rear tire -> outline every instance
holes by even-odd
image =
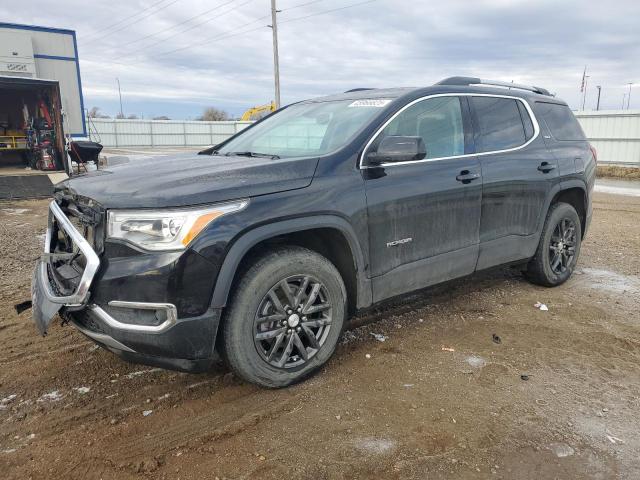
[[[567,203],[559,202],[550,207],[535,255],[529,262],[525,274],[532,283],[549,287],[557,286],[569,279],[575,268],[580,252],[582,235],[580,219],[574,207]]]
[[[222,354],[229,367],[242,379],[264,387],[277,388],[288,386],[305,378],[317,371],[332,356],[343,328],[346,310],[346,291],[342,278],[333,264],[323,256],[305,248],[291,246],[279,248],[257,259],[243,274],[237,285],[222,325]]]

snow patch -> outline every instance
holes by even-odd
[[[387,439],[363,438],[355,441],[355,447],[360,450],[369,453],[378,455],[388,453],[396,448],[396,442],[393,440]]]
[[[147,374],[152,373],[159,372],[163,370],[163,369],[158,368],[155,368],[151,369],[132,372],[124,376],[129,379],[130,379]]]
[[[479,356],[473,355],[469,356],[464,360],[472,367],[475,368],[481,368],[485,366],[487,361],[483,358]]]
[[[572,456],[575,452],[573,448],[565,443],[554,443],[550,445],[549,444],[549,448],[557,457],[562,458]]]
[[[53,402],[61,400],[63,396],[57,389],[53,391],[45,394],[41,396],[38,400],[38,402],[46,402],[48,401]]]
[[[17,396],[15,393],[4,398],[0,399],[0,410],[4,410],[7,408],[8,404],[12,402]]]

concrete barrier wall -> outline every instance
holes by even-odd
[[[217,144],[251,124],[252,122],[234,121],[209,122],[168,120],[91,119],[89,125],[93,139],[99,139],[105,147],[130,147],[205,146]],[[588,138],[597,149],[600,162],[640,165],[640,110],[625,110],[621,111],[587,111],[575,112]]]

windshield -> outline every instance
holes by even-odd
[[[218,154],[229,155],[263,156],[279,158],[317,156],[327,154],[344,146],[377,113],[391,100],[373,99],[361,99],[295,104],[273,115],[230,141],[217,151]]]

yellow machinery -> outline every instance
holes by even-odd
[[[275,102],[271,102],[270,104],[259,106],[253,107],[244,112],[241,118],[242,121],[247,121],[258,120],[264,116],[276,110]]]

